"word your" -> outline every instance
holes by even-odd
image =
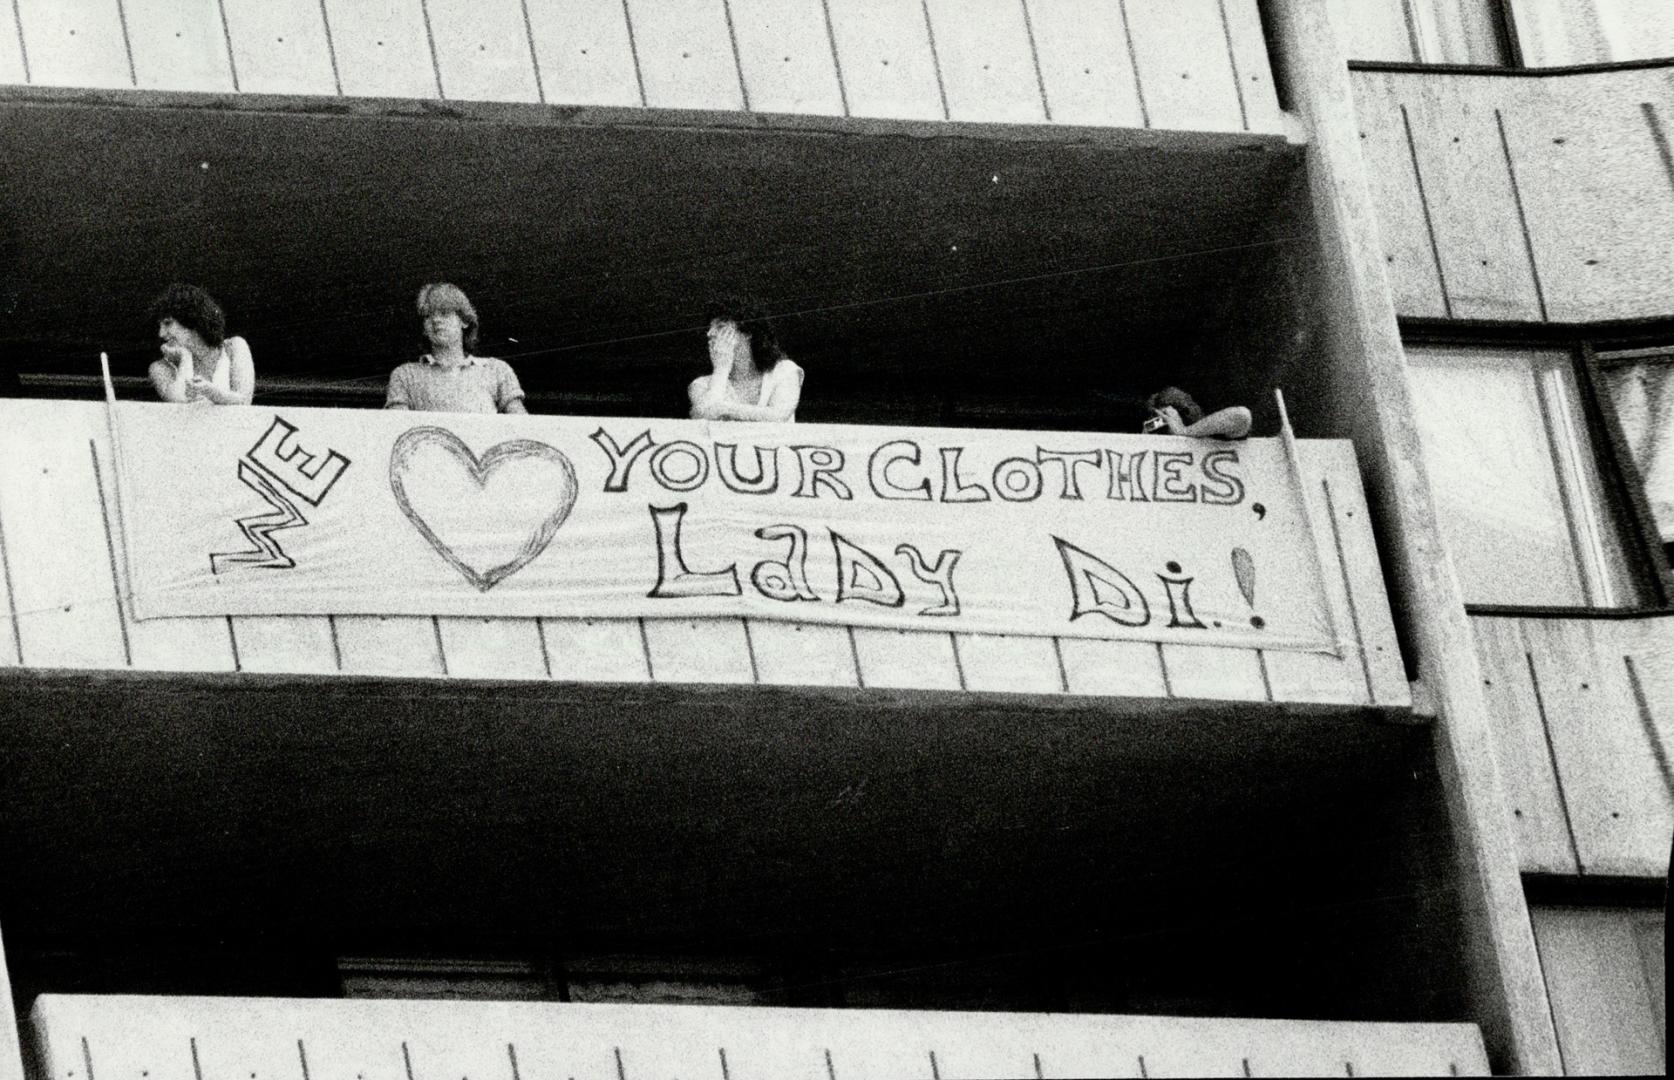
[[[652,598],[699,597],[737,597],[743,594],[736,562],[720,570],[696,571],[688,566],[681,544],[681,532],[688,506],[684,502],[668,507],[648,506],[656,536],[657,582],[647,595]],[[828,528],[836,565],[834,603],[863,602],[890,608],[902,608],[907,600],[898,575],[881,557]],[[749,574],[750,583],[761,596],[780,602],[820,602],[824,598],[813,589],[808,576],[809,534],[802,526],[777,523],[754,530],[757,539],[789,544],[783,558],[759,560]],[[915,578],[940,590],[940,602],[916,612],[926,616],[957,616],[960,609],[952,575],[962,553],[951,549],[940,551],[932,563],[912,544],[902,543],[894,549]]]
[[[272,534],[281,530],[306,526],[309,522],[296,501],[318,508],[350,464],[350,459],[330,448],[323,454],[308,454],[296,440],[297,427],[276,415],[267,430],[236,464],[237,478],[272,508],[269,512],[237,518],[235,523],[251,546],[247,551],[210,554],[211,570],[217,575],[229,569],[291,569],[297,564],[286,553]]]
[[[964,460],[966,446],[933,447],[929,453],[917,440],[899,439],[881,444],[867,457],[863,470],[836,447],[820,445],[751,446],[715,441],[706,446],[684,438],[658,444],[645,429],[622,446],[601,427],[589,436],[607,457],[610,470],[602,489],[610,493],[626,493],[639,463],[644,460],[642,473],[667,492],[688,493],[715,481],[733,493],[852,500],[858,490],[883,500],[951,503],[1030,502],[1043,498],[1070,500],[1097,499],[1166,503],[1240,504],[1246,495],[1237,448],[1119,451],[1108,449],[1055,450],[1037,446],[1032,456],[1013,456],[980,468]]]

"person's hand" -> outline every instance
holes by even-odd
[[[191,353],[185,346],[171,343],[165,343],[160,346],[162,357],[178,367],[190,359]]]
[[[712,325],[709,334],[709,352],[714,374],[722,382],[729,378],[740,337],[737,327],[729,322],[719,322]]]
[[[210,380],[200,375],[194,375],[187,383],[186,393],[189,398],[193,399],[209,397],[213,385]]]
[[[1156,410],[1156,414],[1163,419],[1170,433],[1177,435],[1183,434],[1186,426],[1183,422],[1175,406],[1163,406]]]

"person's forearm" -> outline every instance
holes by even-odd
[[[1241,438],[1247,435],[1251,427],[1252,419],[1248,410],[1240,405],[1218,411],[1183,429],[1180,434],[1197,437],[1214,436]]]
[[[717,419],[768,422],[784,422],[790,419],[791,410],[771,405],[758,406],[724,400],[710,410],[705,411],[709,414],[704,418]]]
[[[160,378],[153,373],[152,380],[155,391],[161,400],[172,403],[184,403],[189,400],[186,391],[185,380],[178,377],[166,377]]]
[[[692,401],[691,418],[710,420],[731,418],[727,413],[729,402],[725,396],[724,385],[718,387],[713,379],[703,392]]]
[[[251,397],[248,393],[234,390],[223,390],[213,385],[209,385],[202,392],[216,405],[242,405],[250,403]]]

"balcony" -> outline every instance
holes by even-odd
[[[1330,619],[1344,647],[1341,654],[1228,646],[825,625],[768,618],[586,618],[378,615],[353,597],[340,597],[337,613],[136,619],[118,597],[129,592],[123,576],[130,559],[114,517],[118,505],[105,408],[89,402],[15,400],[0,402],[5,462],[0,478],[0,523],[5,539],[6,619],[0,631],[0,662],[25,668],[365,675],[615,683],[706,683],[1018,693],[1048,699],[1078,697],[1266,702],[1281,706],[1337,706],[1400,712],[1411,705],[1351,447],[1345,442],[1306,439],[1298,444],[1311,520],[1316,524]],[[237,409],[211,419],[231,425]]]
[[[790,985],[837,988],[847,1005],[1412,1021],[1459,1018],[1451,864],[1424,841],[1441,829],[1428,725],[1401,723],[1412,716],[1352,455],[1344,442],[1302,441],[1301,464],[1329,563],[1324,590],[1347,644],[1342,655],[1065,637],[916,632],[751,618],[587,619],[339,615],[131,618],[119,600],[126,570],[103,404],[11,399],[0,408],[0,527],[4,534],[6,791],[0,798],[0,851],[35,869],[0,888],[0,916],[19,993],[90,991],[332,996],[333,956],[486,956],[560,949],[567,965],[620,954],[740,956],[768,971],[813,969]],[[258,407],[197,412],[197,422],[247,424]],[[1036,966],[1069,947],[1082,959],[1042,982]],[[1276,964],[1293,973],[1281,994],[1253,974]],[[332,415],[377,426],[395,414],[342,411]],[[830,1004],[806,991],[766,1003]],[[179,406],[123,405],[177,418]]]

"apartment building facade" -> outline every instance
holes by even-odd
[[[391,1075],[1089,1075],[1664,1070],[1663,908],[1674,807],[1668,764],[1674,658],[1668,555],[1674,238],[1674,15],[1630,0],[1125,0],[680,0],[263,0],[20,0],[0,16],[6,330],[0,337],[0,546],[8,604],[0,635],[8,737],[0,907],[19,1071]],[[1176,382],[1213,407],[1244,403],[1295,476],[1334,652],[730,615],[663,618],[395,608],[347,594],[316,608],[145,618],[121,418],[148,416],[146,304],[173,279],[209,285],[256,352],[259,424],[331,425],[381,402],[383,378],[413,347],[411,295],[426,280],[458,280],[484,312],[485,349],[517,366],[534,412],[600,432],[656,421],[655,443],[729,438],[684,416],[683,384],[702,370],[701,308],[718,291],[759,296],[808,375],[800,426],[835,440],[863,427],[883,441],[999,428],[1043,446],[1070,433],[1135,431],[1148,392]],[[228,420],[216,411],[144,466],[187,479]],[[1203,544],[1210,519],[1182,517],[1170,542]],[[396,431],[395,418],[363,412],[343,430]],[[1006,518],[1000,546],[1024,546],[1026,525]]]

